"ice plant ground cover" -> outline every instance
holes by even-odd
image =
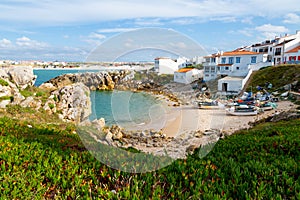
[[[71,125],[64,126],[58,125],[33,124],[25,121],[2,117],[0,121],[0,172],[1,197],[5,199],[42,198],[71,198],[128,199],[227,199],[300,199],[300,168],[299,164],[300,158],[300,120],[285,121],[274,123],[268,123],[260,124],[250,130],[245,130],[219,141],[211,152],[205,157],[200,160],[199,150],[185,160],[177,160],[167,167],[155,172],[140,174],[131,174],[112,169],[104,165],[91,156],[89,152],[85,149],[77,135],[73,133],[74,129]]]

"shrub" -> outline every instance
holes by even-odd
[[[8,82],[2,79],[0,79],[0,85],[5,86],[9,86]]]

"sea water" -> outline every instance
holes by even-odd
[[[97,119],[104,118],[107,125],[117,124],[124,127],[147,124],[163,115],[165,111],[161,106],[161,101],[153,96],[146,93],[142,92],[137,93],[128,91],[118,91],[92,91],[91,94],[92,109],[92,113],[90,117],[91,120]],[[79,73],[85,71],[79,70],[54,70],[34,70],[34,74],[37,75],[37,79],[35,85],[38,86],[47,81],[60,75],[71,73]]]

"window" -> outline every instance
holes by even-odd
[[[216,62],[216,58],[211,58],[211,62],[214,63]]]
[[[229,70],[229,67],[225,67],[225,70]]]
[[[275,56],[281,55],[281,48],[276,48],[275,51]]]
[[[236,67],[237,70],[241,69],[239,68],[241,67]]]
[[[240,63],[241,61],[241,57],[236,57],[236,63]]]
[[[256,56],[252,56],[251,59],[251,63],[256,63],[257,57]]]
[[[224,64],[226,63],[226,58],[222,58],[221,63]]]
[[[210,72],[210,68],[209,67],[205,67],[205,73],[209,73]]]
[[[229,57],[229,64],[233,64],[234,58],[233,57]]]
[[[270,47],[270,52],[272,52],[272,47]]]
[[[215,66],[212,66],[211,68],[211,72],[215,72]]]

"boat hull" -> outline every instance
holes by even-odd
[[[233,111],[226,109],[226,114],[236,116],[254,116],[258,114],[259,113],[255,110],[256,111],[248,111],[250,112],[246,111]]]

